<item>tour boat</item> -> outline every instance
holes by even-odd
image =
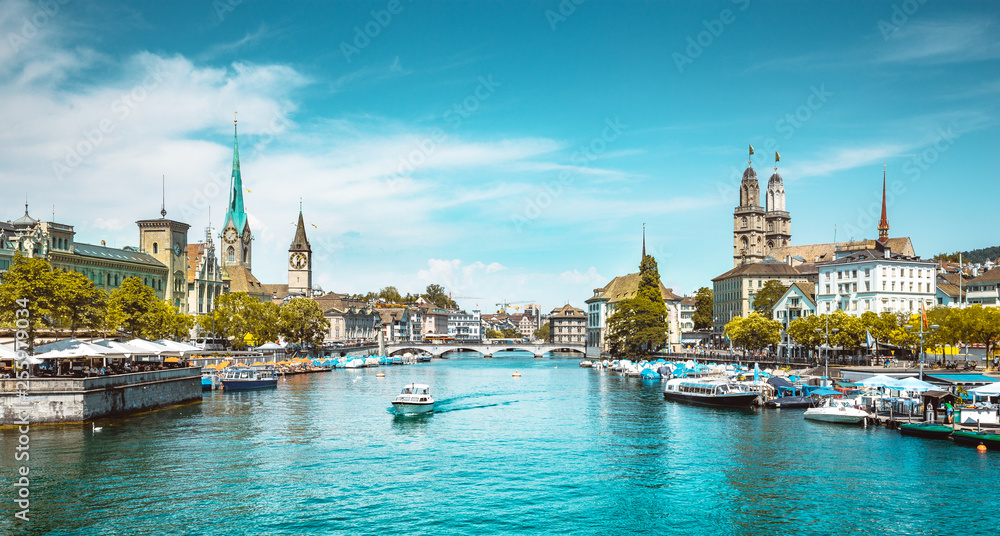
[[[273,369],[269,367],[254,367],[250,368],[231,368],[224,371],[221,380],[224,390],[228,391],[237,390],[245,390],[276,387],[278,381]]]
[[[950,437],[957,443],[971,445],[984,445],[989,449],[1000,449],[1000,434],[983,431],[961,430],[955,430]]]
[[[745,386],[729,382],[726,378],[674,378],[666,382],[664,389],[664,399],[678,401],[707,406],[736,408],[749,408],[759,403],[760,393],[747,389]]]
[[[953,431],[952,427],[944,425],[928,422],[921,423],[904,423],[899,426],[899,430],[902,435],[906,435],[934,439],[946,439],[951,435]]]
[[[396,396],[392,402],[393,407],[397,414],[416,413],[424,413],[433,411],[435,400],[429,395],[429,385],[411,383],[405,386],[400,394]]]
[[[824,401],[823,405],[807,409],[804,414],[804,418],[814,420],[826,422],[852,424],[857,424],[863,421],[869,414],[864,410],[853,407],[851,400],[829,398]]]

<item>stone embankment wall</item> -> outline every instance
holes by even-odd
[[[25,380],[7,379],[0,380],[0,425],[12,425],[26,414],[30,423],[53,423],[80,422],[108,416],[127,414],[183,402],[200,399],[202,395],[199,368],[182,368],[90,378],[30,378],[26,397],[18,397],[17,382]]]

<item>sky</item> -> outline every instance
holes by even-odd
[[[995,214],[1000,185],[1000,6],[993,2],[767,2],[755,0],[708,2],[637,2],[583,0],[496,2],[420,1],[320,2],[3,0],[0,5],[0,218],[18,219],[26,197],[32,216],[75,225],[77,242],[138,245],[137,220],[158,217],[162,200],[170,218],[191,224],[189,242],[203,241],[209,224],[217,245],[228,197],[235,111],[237,116],[245,204],[254,234],[253,271],[263,283],[287,283],[287,254],[301,202],[314,257],[314,281],[326,291],[362,293],[389,285],[413,294],[440,283],[466,308],[492,312],[500,302],[579,306],[612,278],[638,270],[644,224],[647,252],[656,257],[662,282],[680,295],[692,293],[732,267],[732,216],[750,145],[763,192],[779,151],[794,245],[876,237],[884,165],[891,236],[909,236],[920,256],[998,245]]]

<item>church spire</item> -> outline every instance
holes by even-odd
[[[878,241],[884,243],[888,241],[888,232],[890,228],[887,217],[886,204],[886,183],[885,166],[884,164],[883,177],[882,208],[881,213],[881,218],[877,228],[879,233]]]
[[[300,199],[300,210],[298,219],[296,232],[291,245],[290,250],[304,250],[311,251],[310,245],[306,236],[306,232],[304,224],[301,202]]]
[[[238,234],[243,231],[246,224],[246,216],[242,192],[243,188],[241,176],[238,148],[238,143],[237,122],[234,118],[234,147],[231,182],[231,189],[229,203],[226,216],[227,221],[231,219]]]
[[[646,256],[645,239],[645,223],[643,223],[642,242],[642,256],[643,260]]]

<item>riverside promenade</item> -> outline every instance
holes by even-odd
[[[25,416],[30,423],[76,423],[111,416],[120,416],[189,401],[201,399],[201,369],[197,367],[179,368],[84,378],[62,377],[32,377],[28,379],[0,379],[0,426],[13,425]]]

